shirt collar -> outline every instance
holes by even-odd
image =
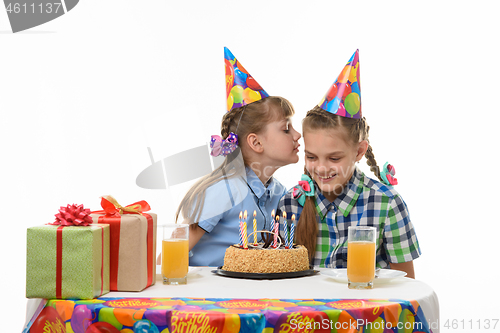
[[[353,175],[347,184],[344,188],[342,193],[335,199],[333,203],[326,199],[319,189],[315,182],[316,194],[316,200],[318,207],[319,212],[321,212],[322,217],[326,216],[328,210],[332,204],[334,204],[337,209],[346,217],[348,216],[351,210],[354,206],[359,196],[363,189],[364,174],[356,167],[354,171]]]
[[[246,180],[248,185],[257,198],[261,198],[267,191],[270,195],[273,193],[276,186],[276,183],[273,177],[270,178],[265,185],[261,181],[255,173],[250,167],[246,166],[246,175],[247,179]]]

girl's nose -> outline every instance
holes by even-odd
[[[298,141],[301,137],[301,134],[294,129],[293,130],[294,134],[293,137],[294,141]]]

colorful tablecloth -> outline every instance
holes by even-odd
[[[40,314],[31,326],[30,333],[62,332],[75,333],[95,333],[99,332],[118,333],[183,333],[220,332],[224,333],[245,332],[261,332],[265,333],[278,332],[308,332],[369,333],[373,332],[386,333],[432,332],[431,323],[427,322],[422,310],[418,302],[394,299],[247,299],[211,298],[114,298],[105,297],[92,300],[49,300]]]

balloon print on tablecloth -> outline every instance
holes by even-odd
[[[224,47],[224,51],[225,73],[227,108],[228,113],[232,109],[246,105],[267,97],[269,97],[269,95],[249,73],[235,57],[228,48]]]
[[[224,325],[222,331],[222,333],[236,333],[240,332],[241,323],[240,318],[240,316],[236,314],[227,313],[224,318]]]
[[[150,321],[156,325],[160,327],[167,326],[167,310],[165,309],[160,309],[156,310],[146,310],[142,318]]]
[[[78,305],[74,308],[70,323],[71,323],[71,327],[74,333],[86,333],[87,328],[92,324],[93,316],[92,311],[85,305]]]
[[[46,330],[51,328],[58,329],[62,333],[66,333],[66,327],[64,324],[64,322],[56,310],[50,306],[46,306],[40,313],[37,318],[32,325],[30,329],[30,333],[44,333],[48,331]]]
[[[96,322],[88,327],[85,333],[120,333],[120,332],[117,328],[110,324],[106,322]]]
[[[99,322],[105,322],[111,324],[119,330],[120,330],[124,327],[123,326],[115,316],[114,312],[114,308],[110,308],[104,307],[99,310],[98,319]]]
[[[133,327],[133,332],[136,333],[160,333],[158,328],[155,324],[148,320],[140,320],[135,323]]]
[[[143,316],[146,310],[144,309],[132,309],[118,308],[114,308],[113,310],[113,314],[117,321],[124,326],[128,327],[133,326],[136,321],[143,319]]]
[[[309,331],[310,332],[314,331],[316,333],[330,333],[331,331],[329,325],[320,325],[320,327],[314,327],[313,322],[322,323],[329,320],[327,315],[323,312],[315,311],[311,311],[309,307],[309,311],[291,312],[281,313],[274,327],[274,331],[279,332],[283,331],[290,332],[298,331],[303,332]]]
[[[362,118],[361,106],[360,85],[359,50],[356,51],[349,60],[344,68],[318,105],[320,107],[326,111],[340,116],[357,119]]]

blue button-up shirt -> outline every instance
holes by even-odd
[[[222,266],[226,249],[231,245],[239,243],[239,213],[247,210],[248,216],[247,221],[247,234],[250,235],[253,231],[253,212],[256,211],[257,230],[269,230],[271,222],[271,212],[277,208],[279,200],[286,193],[286,189],[278,180],[271,178],[265,186],[250,167],[246,167],[246,180],[247,190],[241,201],[236,198],[242,194],[232,193],[240,187],[234,184],[238,182],[242,183],[242,179],[230,178],[219,182],[209,187],[206,192],[204,207],[199,220],[199,226],[206,232],[192,250],[193,255],[189,262],[189,266]],[[210,208],[227,204],[219,201],[228,200],[232,201],[229,209],[216,215],[212,213],[214,210]],[[247,242],[253,242],[253,235],[251,235]],[[257,241],[261,241],[260,232]]]

